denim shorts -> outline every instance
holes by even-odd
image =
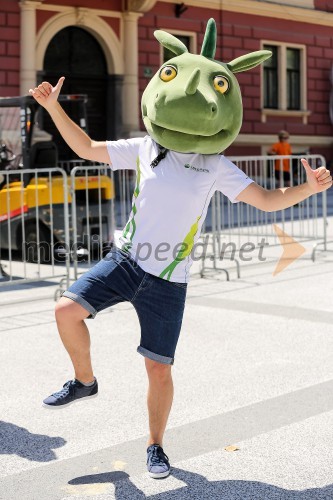
[[[158,362],[166,364],[173,364],[176,347],[181,329],[187,289],[187,284],[171,282],[160,278],[143,271],[137,263],[125,251],[114,248],[101,261],[77,280],[68,290],[64,292],[63,296],[69,298],[83,306],[90,314],[89,318],[94,318],[96,314],[104,309],[121,302],[128,301],[134,306],[139,319],[141,330],[141,340],[137,351],[144,356]]]

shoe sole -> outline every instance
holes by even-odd
[[[94,395],[88,396],[76,399],[66,404],[60,405],[51,405],[45,404],[43,401],[42,406],[45,408],[49,409],[56,410],[68,407],[74,403],[88,399],[93,399],[97,397],[98,396],[98,392]]]
[[[170,470],[162,473],[157,473],[149,472],[148,470],[148,475],[151,477],[156,479],[161,478],[167,477],[170,473]]]

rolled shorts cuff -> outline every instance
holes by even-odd
[[[152,352],[141,346],[138,346],[137,351],[139,353],[145,357],[146,357],[154,361],[156,361],[160,363],[173,365],[174,363],[174,358],[160,355]]]
[[[61,296],[66,297],[74,301],[79,304],[87,310],[90,314],[89,318],[93,318],[92,319],[96,316],[97,312],[85,299],[74,293],[69,291],[65,291]]]

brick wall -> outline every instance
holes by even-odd
[[[20,48],[19,44],[20,38],[20,12],[18,2],[15,0],[0,0],[0,85],[0,96],[14,96],[19,94],[19,71],[20,65],[19,54]]]
[[[293,135],[317,135],[333,137],[333,128],[330,122],[328,105],[331,86],[329,78],[333,60],[333,39],[331,27],[276,19],[272,19],[245,14],[194,7],[189,7],[180,18],[175,17],[174,4],[170,3],[157,2],[154,8],[139,19],[139,75],[140,97],[150,78],[145,75],[145,69],[150,68],[153,74],[158,70],[160,63],[160,46],[153,35],[155,29],[168,29],[193,32],[197,34],[198,52],[200,50],[208,17],[214,17],[218,25],[218,36],[216,58],[227,62],[245,53],[259,49],[261,40],[268,40],[304,44],[307,48],[307,82],[308,100],[307,107],[311,112],[307,125],[303,125],[302,118],[267,117],[267,123],[261,123],[260,76],[260,68],[237,74],[242,91],[244,110],[244,119],[241,133],[268,134],[275,134],[278,129],[285,128]],[[17,0],[0,0],[0,96],[10,96],[19,94],[19,32],[20,14]],[[317,9],[329,10],[333,0],[315,0]],[[39,11],[37,15],[38,28],[52,13]],[[94,7],[108,8],[109,4],[108,0],[96,0]],[[75,5],[91,6],[91,0],[75,0]],[[121,9],[121,0],[115,0],[115,10]],[[60,3],[68,4],[68,0],[60,0]]]
[[[325,10],[323,11],[333,12],[333,4],[332,0],[314,0],[315,8],[319,10]]]
[[[267,117],[267,123],[260,123],[260,68],[258,67],[248,72],[237,75],[244,99],[244,117],[243,132],[267,134],[274,133],[279,129],[288,129],[291,134],[304,135],[318,135],[333,136],[333,129],[329,119],[329,95],[331,86],[329,78],[333,57],[333,40],[331,28],[324,26],[312,26],[308,24],[274,19],[274,26],[261,16],[251,16],[235,15],[231,13],[225,13],[224,18],[228,29],[232,28],[232,36],[223,36],[223,52],[227,51],[229,57],[236,57],[245,52],[260,49],[260,40],[266,40],[305,45],[307,53],[307,107],[311,112],[307,125],[303,125],[302,118],[278,117]],[[244,23],[250,26],[248,36],[241,39],[242,45],[241,49],[233,47],[233,41],[239,31],[244,29]]]

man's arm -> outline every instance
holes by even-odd
[[[61,77],[54,88],[49,82],[44,82],[37,87],[28,91],[34,97],[37,102],[47,110],[61,135],[70,148],[80,157],[89,160],[110,164],[110,158],[107,149],[106,142],[94,141],[76,124],[70,119],[61,106],[58,101],[58,97],[65,77]]]
[[[324,167],[320,167],[313,171],[306,160],[302,159],[301,161],[306,171],[307,181],[303,184],[294,187],[290,187],[268,190],[255,183],[251,184],[240,193],[237,197],[237,201],[242,201],[259,209],[267,212],[271,212],[281,210],[287,208],[300,202],[312,195],[326,190],[332,186],[332,178],[329,170]]]
[[[277,154],[275,149],[274,146],[275,145],[272,145],[267,152],[268,155],[273,155]]]

